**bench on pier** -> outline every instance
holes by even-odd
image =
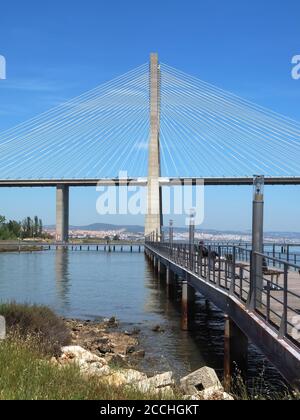
[[[268,265],[266,259],[267,258],[263,258],[263,276],[270,276],[271,278],[271,282],[275,287],[275,289],[279,287],[279,282],[280,276],[284,274],[284,271],[282,270],[272,268],[268,267]],[[274,283],[274,278],[276,279]]]

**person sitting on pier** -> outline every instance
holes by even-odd
[[[202,241],[199,242],[200,257],[203,258],[207,258],[209,257],[213,259],[214,261],[218,256],[219,258],[219,254],[217,252],[213,251],[209,251],[209,249],[204,246],[204,242]]]

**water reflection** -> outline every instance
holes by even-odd
[[[64,310],[64,312],[68,311],[69,307],[69,296],[70,286],[69,257],[69,253],[68,249],[64,248],[58,248],[55,253],[55,266],[56,284],[57,296],[59,304]]]

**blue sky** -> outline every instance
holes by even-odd
[[[7,61],[7,81],[0,81],[0,130],[8,128],[131,69],[147,61],[150,51],[158,51],[162,61],[214,84],[300,121],[300,82],[291,78],[291,58],[300,52],[299,32],[300,4],[297,0],[236,1],[163,0],[141,1],[102,0],[38,2],[29,0],[25,2],[12,0],[1,5],[0,24],[0,54],[5,56]],[[227,188],[208,189],[206,195],[206,215],[204,227],[222,229],[248,229],[251,223],[251,188]],[[28,214],[40,214],[46,223],[55,223],[55,190],[0,190],[0,212],[12,218],[22,218]],[[299,230],[300,187],[270,188],[266,188],[266,230]],[[97,194],[94,189],[72,189],[71,194],[71,224],[84,224],[97,221],[140,223],[140,218],[102,218],[96,214],[95,205]]]

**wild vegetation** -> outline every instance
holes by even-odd
[[[125,400],[132,399],[137,400],[148,399],[149,397],[133,389],[121,387],[113,387],[102,383],[95,377],[91,377],[87,380],[80,372],[76,365],[69,365],[63,368],[52,364],[41,354],[35,340],[29,337],[25,340],[15,335],[10,335],[8,339],[0,343],[0,400]]]
[[[35,238],[42,238],[47,237],[43,229],[43,222],[38,216],[34,216],[34,218],[26,217],[23,221],[19,222],[14,220],[7,221],[5,217],[0,215],[0,240],[18,239]]]
[[[7,325],[7,338],[0,342],[0,400],[123,400],[131,399],[137,400],[160,399],[157,395],[144,394],[131,387],[115,387],[100,381],[96,376],[88,378],[81,373],[78,366],[73,364],[62,367],[51,362],[52,357],[59,355],[61,347],[69,344],[71,340],[70,331],[66,323],[48,308],[43,306],[20,305],[15,303],[0,304],[0,315],[5,317]],[[238,374],[232,392],[236,400],[300,400],[300,395],[293,392],[283,385],[283,392],[275,392],[265,384],[263,372],[251,386],[245,384]],[[178,393],[175,399],[181,399]]]
[[[10,335],[16,336],[22,338],[26,341],[30,336],[31,342],[35,341],[35,344],[40,353],[46,356],[55,356],[59,354],[61,347],[69,344],[71,340],[70,332],[63,320],[54,314],[54,312],[47,307],[43,306],[9,303],[9,304],[0,304],[0,315],[4,316],[6,321],[6,325]]]
[[[300,393],[291,389],[283,381],[280,386],[281,392],[273,388],[270,383],[267,382],[265,378],[265,373],[263,369],[257,376],[250,382],[245,383],[240,374],[238,372],[234,375],[232,388],[231,390],[231,394],[234,395],[236,400],[250,401],[261,400],[300,400]]]
[[[12,303],[0,305],[0,314],[6,318],[8,337],[0,343],[0,400],[78,400],[145,399],[150,398],[135,390],[128,388],[113,387],[100,382],[97,377],[91,377],[87,380],[80,372],[79,368],[75,365],[68,365],[63,368],[51,363],[51,357],[56,356],[59,352],[60,347],[70,343],[70,333],[63,320],[55,315],[49,308],[42,306],[33,306]]]

